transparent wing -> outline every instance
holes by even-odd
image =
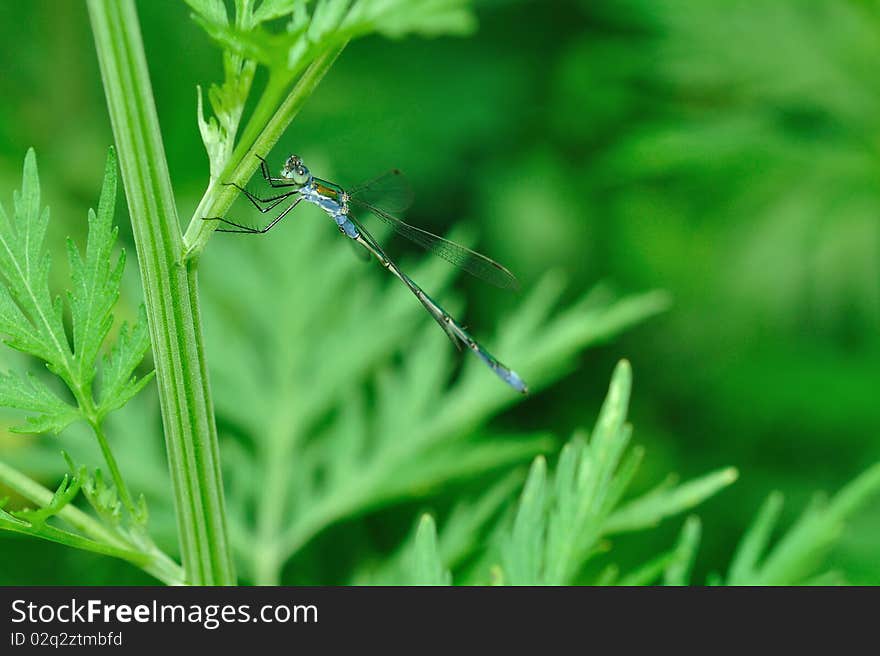
[[[436,255],[457,266],[474,276],[503,289],[519,290],[519,284],[514,275],[501,264],[473,250],[406,223],[383,210],[352,196],[353,201],[388,224],[394,231]]]
[[[364,205],[386,208],[390,213],[401,213],[407,210],[412,204],[414,195],[412,189],[403,173],[397,169],[392,169],[372,179],[362,183],[348,190],[350,198],[361,201]]]

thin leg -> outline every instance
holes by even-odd
[[[260,198],[254,195],[246,189],[235,183],[221,183],[225,186],[233,186],[245,195],[256,208],[262,213],[266,213],[276,206],[283,200],[297,193],[296,190],[283,193],[279,195],[268,198]],[[258,203],[273,203],[269,207],[264,208]]]
[[[287,187],[296,186],[298,187],[303,186],[293,182],[286,178],[276,178],[272,177],[267,163],[265,159],[256,153],[255,156],[261,161],[261,169],[262,175],[268,184],[273,187]]]
[[[272,221],[269,225],[261,229],[254,228],[250,226],[243,225],[221,217],[207,217],[203,220],[216,220],[235,227],[236,229],[225,229],[221,228],[216,230],[216,232],[234,233],[241,234],[265,234],[281,221],[291,210],[297,206],[302,199],[298,198],[296,201],[286,208],[276,217]]]

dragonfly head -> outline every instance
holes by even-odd
[[[281,172],[281,176],[291,180],[296,184],[305,185],[311,176],[309,169],[305,166],[300,158],[296,155],[291,155],[286,161]]]

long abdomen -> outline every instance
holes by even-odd
[[[528,392],[528,388],[526,384],[518,374],[501,363],[477,342],[461,325],[427,294],[393,262],[386,256],[381,248],[368,234],[361,232],[352,237],[376,257],[382,265],[403,282],[417,298],[457,347],[466,346],[502,380],[517,391],[524,394]]]

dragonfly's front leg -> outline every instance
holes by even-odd
[[[261,198],[256,196],[245,188],[233,182],[221,183],[225,186],[233,186],[245,195],[254,206],[262,213],[266,213],[272,209],[285,199],[297,193],[298,190],[291,191],[275,196],[268,198]],[[264,208],[259,203],[273,203]]]
[[[286,178],[281,177],[277,178],[271,176],[270,170],[266,161],[262,156],[255,154],[255,156],[261,161],[261,170],[262,176],[271,187],[281,187],[302,186]]]
[[[299,198],[286,208],[265,227],[260,229],[238,223],[222,217],[204,217],[203,220],[215,220],[234,227],[236,229],[228,229],[220,228],[215,231],[220,232],[243,234],[265,234],[281,221],[284,217],[300,203],[303,198]]]

